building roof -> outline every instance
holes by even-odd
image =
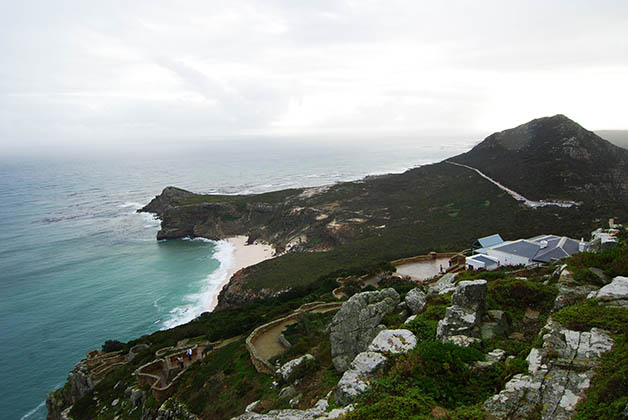
[[[494,246],[503,243],[504,241],[499,234],[495,234],[481,238],[480,237],[477,241],[480,247],[485,248]]]
[[[491,258],[490,256],[484,255],[488,249],[502,252],[530,259],[539,262],[548,262],[554,259],[559,259],[571,256],[580,251],[580,241],[571,238],[545,234],[536,236],[529,239],[521,239],[514,241],[508,241],[504,242],[498,234],[478,239],[476,244],[489,243],[493,241],[501,241],[496,244],[491,246],[487,246],[474,250],[477,254],[472,257],[474,260],[483,261],[474,257],[480,256]]]
[[[532,259],[536,255],[540,248],[540,244],[526,240],[521,239],[519,240],[506,242],[500,245],[491,247],[491,249],[527,258]]]
[[[534,258],[535,261],[548,262],[554,259],[559,259],[567,257],[575,253],[579,252],[579,241],[566,237],[562,237],[548,242],[548,246],[539,250],[537,254]]]
[[[481,254],[477,254],[467,258],[470,259],[481,262],[488,266],[488,265],[497,264],[499,260],[495,258],[485,255]]]

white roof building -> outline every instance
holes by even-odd
[[[539,262],[548,262],[568,257],[578,252],[586,251],[587,243],[566,237],[561,237],[554,235],[540,235],[532,238],[501,242],[495,245],[482,248],[477,250],[479,254],[494,259],[498,260],[498,266],[507,265],[530,265]],[[480,265],[473,260],[469,266],[474,268]],[[479,267],[481,268],[490,269],[485,267]]]

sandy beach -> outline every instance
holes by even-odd
[[[273,257],[273,253],[274,251],[271,245],[256,243],[249,245],[247,245],[248,236],[236,236],[236,237],[225,239],[234,247],[234,256],[233,263],[229,269],[223,283],[218,286],[217,290],[221,291],[235,273],[241,269],[258,263],[265,260]],[[212,299],[210,310],[213,310],[216,306],[218,302],[218,293]]]

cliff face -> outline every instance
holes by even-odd
[[[346,219],[356,215],[351,211],[334,203],[313,203],[309,194],[314,192],[307,190],[287,190],[274,193],[251,196],[215,196],[199,195],[173,187],[166,187],[161,194],[156,197],[146,206],[138,211],[154,213],[162,220],[161,229],[157,235],[157,240],[179,238],[187,236],[200,237],[217,240],[239,235],[248,235],[250,242],[259,239],[272,244],[280,251],[289,250],[303,250],[318,251],[330,249],[355,237],[357,231],[350,225],[362,223],[364,219],[357,218],[340,222],[338,218]]]
[[[552,117],[540,118],[514,128],[493,134],[468,152],[450,159],[473,167],[531,199],[611,200],[620,201],[628,199],[628,151],[612,144],[563,115],[557,115]]]

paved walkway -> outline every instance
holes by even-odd
[[[486,175],[479,170],[470,166],[462,164],[449,161],[446,161],[446,163],[457,166],[463,167],[474,171],[484,178],[488,180],[506,192],[510,195],[517,200],[522,202],[527,206],[535,208],[536,207],[554,206],[563,207],[570,207],[579,205],[579,203],[572,201],[562,201],[558,202],[541,200],[542,201],[536,201],[530,200],[518,193],[508,188],[496,181]]]
[[[397,270],[396,273],[405,276],[409,276],[412,280],[419,281],[428,280],[441,273],[441,268],[446,271],[449,267],[449,262],[450,258],[439,258],[430,260],[415,262],[396,266]]]
[[[280,337],[287,326],[296,322],[298,314],[311,313],[323,313],[338,310],[342,303],[322,303],[311,308],[300,308],[294,311],[292,315],[285,317],[285,319],[279,322],[276,320],[258,327],[249,337],[251,347],[249,351],[254,359],[261,359],[262,363],[267,364],[267,361],[284,352],[287,348],[280,342]]]

